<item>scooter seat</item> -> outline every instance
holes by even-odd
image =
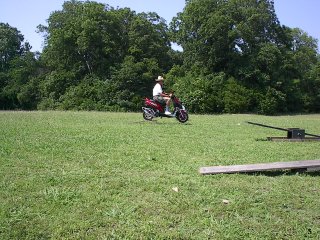
[[[165,106],[167,104],[165,102],[161,102],[157,100],[152,99],[152,101],[156,103],[162,105],[160,106]]]

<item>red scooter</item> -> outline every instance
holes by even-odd
[[[144,99],[144,103],[145,107],[142,107],[143,113],[143,118],[150,121],[154,118],[159,117],[166,117],[171,118],[175,117],[179,122],[184,123],[188,121],[188,114],[185,107],[179,99],[173,95],[171,97],[173,103],[174,109],[173,113],[170,115],[166,115],[165,112],[165,104],[166,103],[162,104],[157,101],[147,98]]]

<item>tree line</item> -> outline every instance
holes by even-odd
[[[36,30],[44,37],[44,48],[42,53],[32,52],[32,48],[17,28],[0,22],[0,109],[47,110],[137,111],[141,109],[142,97],[151,96],[155,78],[159,75],[165,76],[165,90],[173,90],[183,100],[190,111],[196,113],[244,113],[248,112],[272,115],[282,113],[320,112],[320,60],[317,47],[317,41],[302,30],[281,25],[274,10],[273,0],[186,0],[184,9],[169,24],[155,12],[145,13],[137,13],[128,8],[117,8],[92,1],[80,1],[73,0],[64,2],[62,10],[51,13],[46,25],[39,25]],[[171,49],[172,42],[179,44],[183,48],[182,52]]]

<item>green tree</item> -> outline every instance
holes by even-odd
[[[145,96],[150,96],[154,82],[155,77],[169,70],[172,66],[171,57],[172,52],[170,46],[167,26],[164,19],[155,13],[154,12],[148,13],[135,14],[135,12],[131,12],[127,9],[119,9],[120,13],[126,18],[126,34],[125,36],[127,40],[126,45],[127,47],[126,56],[123,61],[113,74],[111,80],[117,85],[117,92],[115,95],[115,102],[118,102],[121,108],[135,110],[140,109],[141,105],[141,98]]]
[[[173,88],[178,96],[179,96],[186,105],[189,110],[196,113],[217,113],[221,112],[224,108],[223,97],[223,91],[226,77],[224,73],[220,73],[208,75],[200,75],[190,72],[184,76],[175,78]],[[169,79],[175,76],[170,73],[168,75]]]
[[[108,5],[92,2],[68,1],[63,4],[63,10],[54,12],[50,15],[47,26],[39,26],[39,31],[45,33],[47,43],[42,58],[49,70],[40,86],[42,96],[44,96],[41,108],[72,107],[77,108],[76,104],[68,104],[75,98],[82,99],[87,98],[96,103],[104,102],[109,106],[119,105],[122,109],[137,109],[137,104],[141,105],[141,97],[149,94],[155,76],[169,70],[172,65],[170,54],[170,43],[168,35],[168,29],[164,19],[155,13],[143,13],[137,14],[128,8],[114,8]],[[113,89],[112,94],[108,95],[109,103],[102,99],[92,98],[90,94],[83,94],[84,85],[96,89],[96,86],[105,86],[100,82],[107,82],[107,89]],[[89,86],[87,79],[91,79]],[[90,106],[99,106],[94,104]]]
[[[220,0],[216,1],[204,0],[187,0],[184,10],[175,17],[170,26],[172,39],[184,48],[182,69],[186,69],[186,73],[195,69],[204,76],[220,72],[226,73],[226,78],[235,80],[224,85],[225,91],[223,101],[225,112],[258,111],[269,114],[288,111],[292,112],[296,111],[316,109],[316,102],[318,90],[317,86],[315,65],[318,61],[317,54],[316,41],[299,29],[291,29],[285,26],[281,26],[275,13],[273,0]],[[196,82],[197,77],[190,80]],[[201,95],[205,92],[196,92]]]
[[[266,94],[265,94],[260,103],[260,113],[268,115],[273,115],[277,114],[281,112],[285,112],[287,111],[286,106],[286,97],[284,93],[273,88],[269,87],[267,90]]]
[[[250,97],[249,90],[239,84],[232,78],[227,81],[227,82],[225,86],[225,89],[223,93],[224,111],[224,112],[229,113],[239,113],[248,112],[248,111],[250,107]]]
[[[22,34],[16,28],[12,27],[8,24],[2,23],[0,23],[0,63],[1,61],[0,68],[0,72],[4,72],[8,70],[9,69],[10,61],[14,59],[16,57],[21,55],[24,51],[25,50],[23,45],[22,45],[24,38]]]
[[[71,71],[78,76],[82,76],[85,74],[95,74],[99,76],[103,76],[110,75],[111,68],[121,61],[123,55],[121,33],[121,26],[114,9],[99,3],[93,2],[68,1],[63,4],[63,9],[60,11],[56,11],[51,14],[48,20],[48,26],[38,26],[39,32],[44,32],[46,37],[45,41],[47,44],[44,49],[43,58],[47,65],[53,69],[58,70],[62,69],[66,71]]]
[[[161,70],[156,59],[152,58],[145,58],[142,62],[137,62],[133,56],[127,56],[121,65],[121,67],[116,71],[112,77],[111,81],[115,84],[116,88],[116,92],[114,94],[114,102],[124,109],[129,110],[136,110],[140,109],[141,105],[141,101],[142,97],[150,96],[151,95],[155,77]]]
[[[191,65],[198,62],[212,71],[222,71],[234,74],[236,65],[246,66],[250,61],[250,56],[258,52],[262,43],[266,43],[273,42],[280,45],[278,36],[282,31],[274,11],[273,1],[265,0],[260,1],[254,0],[232,0],[228,1],[220,0],[216,1],[206,0],[188,0],[183,12],[176,17],[171,24],[171,29],[174,40],[182,46],[184,51],[185,64]]]
[[[170,43],[168,33],[168,29],[164,19],[154,12],[149,13],[141,13],[136,15],[132,17],[131,22],[128,27],[128,46],[129,46],[127,54],[132,56],[136,59],[134,60],[140,62],[147,58],[149,59],[151,58],[155,59],[158,63],[159,67],[164,71],[168,71],[171,67],[170,62],[170,58],[169,54],[170,48]]]
[[[171,25],[172,37],[174,41],[181,45],[184,51],[184,63],[190,67],[194,64],[199,64],[205,66],[214,71],[222,71],[229,56],[231,43],[228,37],[228,29],[231,24],[231,20],[229,16],[225,14],[222,7],[225,2],[221,0],[217,1],[203,0],[201,1],[186,1],[186,5],[183,12],[173,19]]]
[[[318,95],[320,90],[318,82],[317,70],[318,68],[319,62],[317,50],[317,40],[309,36],[303,30],[296,28],[291,30],[292,48],[292,61],[296,72],[295,79],[302,94],[302,99],[304,107],[306,112],[311,112],[319,110],[317,102],[319,102],[319,98]]]
[[[303,90],[303,94],[302,98],[304,106],[304,110],[307,112],[320,112],[320,61],[318,61],[316,65],[315,63],[306,74],[303,83],[303,85],[307,88],[304,92]]]
[[[20,93],[29,82],[37,73],[37,61],[34,53],[31,52],[31,47],[28,42],[24,42],[24,37],[17,29],[7,24],[0,23],[0,94],[0,109],[14,109],[16,108],[29,109],[33,107],[29,100],[19,95]]]

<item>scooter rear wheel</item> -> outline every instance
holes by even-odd
[[[149,114],[145,112],[143,112],[143,118],[148,121],[151,121],[153,119],[153,115],[151,114]]]

